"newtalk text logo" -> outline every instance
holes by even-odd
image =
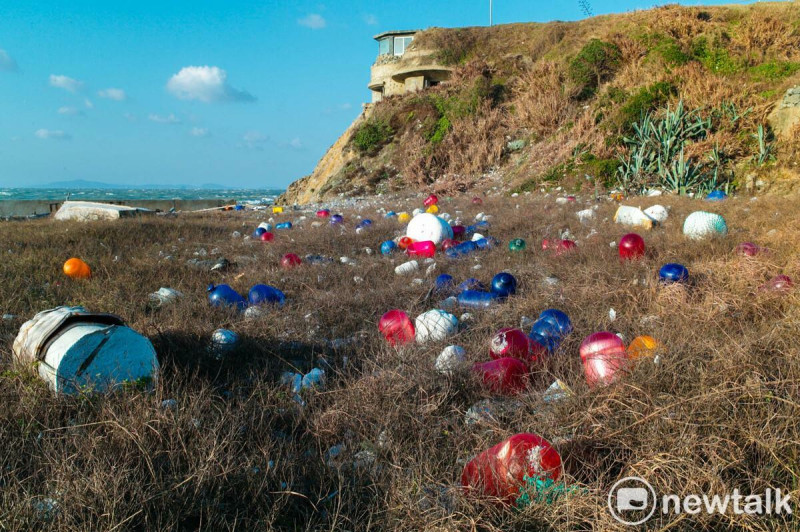
[[[633,526],[643,524],[659,513],[663,515],[677,515],[681,514],[696,515],[701,513],[712,514],[743,515],[792,515],[791,496],[780,489],[767,488],[764,493],[752,494],[741,494],[737,488],[731,493],[722,495],[692,494],[681,497],[675,494],[663,495],[659,498],[651,484],[641,477],[631,476],[617,481],[611,489],[608,496],[608,507],[612,516],[621,523]]]

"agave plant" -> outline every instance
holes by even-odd
[[[759,124],[757,133],[752,136],[757,140],[759,149],[758,153],[754,155],[753,159],[757,166],[762,166],[767,163],[775,160],[774,149],[774,144],[769,137],[762,124]]]
[[[652,186],[660,186],[682,194],[699,191],[712,185],[713,175],[706,172],[703,164],[697,164],[685,157],[684,149],[686,144],[706,137],[712,129],[711,119],[702,117],[699,110],[687,110],[681,100],[674,109],[667,108],[662,118],[656,119],[649,113],[632,125],[633,134],[623,139],[628,149],[627,155],[619,157],[621,163],[618,169],[618,182],[626,190],[640,192]]]

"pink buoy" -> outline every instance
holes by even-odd
[[[584,367],[587,382],[591,386],[607,384],[613,381],[617,372],[623,367],[627,359],[626,347],[622,339],[613,333],[605,331],[595,333],[585,338],[580,347],[580,354]]]
[[[484,386],[493,392],[505,395],[514,395],[524,390],[527,386],[527,367],[522,361],[516,358],[506,357],[482,363],[477,363],[473,365],[473,371],[481,376]]]
[[[495,498],[508,505],[514,504],[519,496],[521,490],[526,484],[526,478],[557,481],[561,475],[562,463],[560,455],[548,441],[535,434],[521,432],[484,451],[468,462],[462,472],[461,483],[467,493]]]
[[[436,245],[431,241],[419,241],[411,243],[407,248],[406,253],[410,256],[429,258],[435,257]]]
[[[381,317],[378,324],[379,330],[389,344],[393,346],[409,343],[414,341],[415,337],[415,328],[413,323],[405,312],[398,310],[390,310]]]
[[[529,338],[522,330],[515,328],[502,328],[494,335],[490,341],[490,355],[492,359],[498,359],[508,357],[516,358],[528,363],[532,362],[531,357],[531,347]]]
[[[330,216],[330,211],[327,209],[323,209],[316,211],[316,216],[319,218],[326,218]]]
[[[296,267],[300,265],[302,261],[300,257],[296,254],[292,253],[289,253],[284,255],[281,259],[281,266],[285,269],[290,269]]]
[[[761,291],[784,292],[789,292],[793,287],[793,283],[792,279],[788,276],[782,274],[775,277],[761,287]]]
[[[626,260],[632,260],[642,258],[645,253],[645,243],[642,237],[635,233],[630,233],[623,236],[620,241],[618,248],[620,258]]]
[[[755,256],[763,250],[759,246],[753,243],[749,242],[743,242],[736,247],[736,251],[739,255],[751,257]]]
[[[423,204],[425,207],[429,207],[432,205],[437,205],[439,201],[438,197],[434,194],[430,194],[424,201]]]

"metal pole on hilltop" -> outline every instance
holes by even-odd
[[[493,5],[493,1],[491,0],[489,0],[489,26],[491,27],[493,24],[493,18],[492,14],[493,8],[492,10]]]

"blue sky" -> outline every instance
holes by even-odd
[[[121,184],[188,184],[219,183],[229,186],[280,188],[312,171],[314,165],[369,100],[369,68],[378,50],[372,36],[384,30],[479,25],[488,23],[488,1],[435,2],[383,2],[352,0],[323,3],[318,2],[139,0],[92,1],[84,0],[0,0],[0,187],[21,187],[77,178]],[[533,2],[529,0],[494,0],[494,24],[529,21],[572,20],[583,17],[578,2]],[[647,8],[649,4],[622,0],[590,2],[596,14]]]

